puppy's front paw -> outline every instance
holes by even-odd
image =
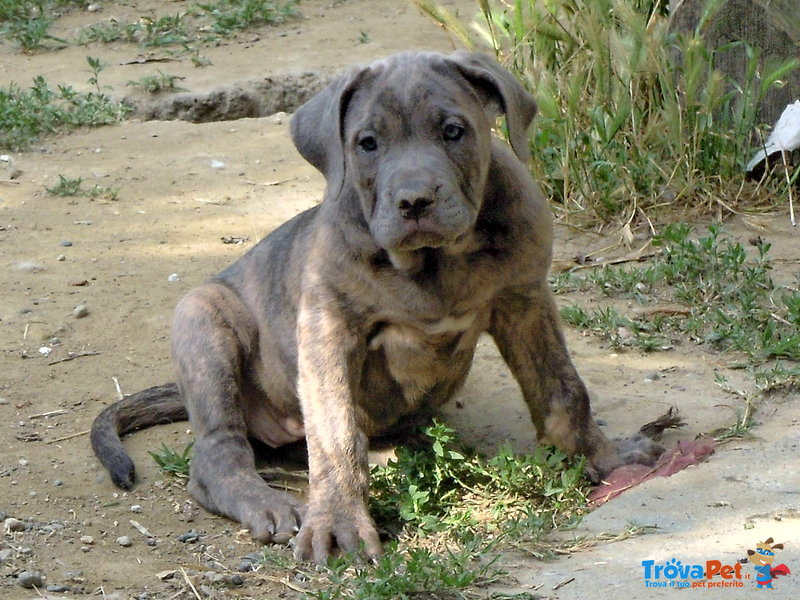
[[[377,558],[382,552],[382,546],[374,523],[365,506],[353,506],[340,501],[338,505],[330,502],[327,506],[309,507],[299,532],[294,540],[294,558],[303,561],[312,561],[318,564],[325,564],[328,558],[338,549],[345,552],[361,552],[369,559]]]

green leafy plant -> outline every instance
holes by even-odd
[[[81,186],[84,180],[80,177],[76,178],[69,178],[63,175],[59,174],[59,181],[52,187],[46,188],[47,192],[52,195],[63,197],[67,197],[79,195],[81,192]]]
[[[757,383],[764,388],[773,389],[783,383],[797,382],[798,370],[796,366],[782,367],[772,361],[779,360],[800,361],[800,294],[797,290],[775,285],[770,275],[769,244],[758,239],[750,252],[739,242],[728,237],[719,225],[708,226],[706,236],[694,237],[692,228],[685,224],[671,224],[653,242],[660,251],[645,267],[602,267],[585,274],[561,274],[554,279],[554,287],[562,293],[572,290],[600,290],[604,295],[632,298],[644,306],[666,302],[675,303],[679,314],[670,317],[656,312],[650,317],[625,317],[610,305],[589,311],[579,306],[566,306],[561,312],[565,322],[602,333],[616,346],[629,345],[651,350],[671,347],[687,339],[744,355],[749,366],[768,369],[764,371],[755,370]]]
[[[0,0],[0,37],[13,41],[24,51],[31,51],[43,47],[45,41],[54,41],[61,45],[69,45],[66,41],[53,36],[49,33],[49,29],[54,19],[50,9],[54,2],[46,0]]]
[[[172,74],[168,74],[158,70],[156,74],[152,74],[144,76],[138,80],[134,81],[129,81],[127,85],[133,87],[139,88],[151,94],[157,93],[165,91],[170,92],[180,91],[181,89],[176,82],[184,79],[184,77]]]
[[[371,511],[379,524],[387,530],[411,536],[441,533],[463,539],[480,532],[506,535],[533,512],[541,517],[539,527],[533,531],[539,534],[569,520],[579,514],[585,500],[584,494],[583,465],[580,461],[570,463],[562,452],[551,448],[540,447],[533,455],[517,455],[504,445],[493,458],[483,457],[461,446],[454,431],[443,423],[435,422],[425,430],[431,446],[420,449],[398,448],[396,458],[383,467],[374,467],[371,477]]]
[[[271,25],[284,22],[288,18],[294,17],[298,14],[296,8],[299,0],[291,0],[280,2],[269,0],[215,0],[211,2],[198,3],[198,8],[201,14],[211,18],[210,30],[218,35],[228,36],[239,31],[263,25]]]
[[[187,478],[189,474],[189,469],[191,461],[191,454],[193,443],[188,444],[182,450],[177,451],[169,447],[162,443],[161,448],[157,451],[152,451],[148,452],[158,466],[161,472],[173,475],[177,477]]]
[[[0,148],[16,151],[24,150],[35,140],[44,134],[56,132],[82,126],[94,126],[111,124],[117,122],[127,114],[128,108],[105,95],[91,92],[87,94],[77,92],[71,86],[59,85],[57,91],[52,90],[44,78],[39,76],[34,79],[32,88],[25,90],[12,83],[8,87],[0,88]]]

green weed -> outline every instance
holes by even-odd
[[[152,451],[148,452],[158,466],[161,472],[173,475],[182,478],[187,478],[189,474],[189,469],[191,461],[191,451],[194,443],[187,444],[181,451],[177,451],[169,447],[162,443],[161,448],[157,451]]]
[[[536,520],[538,526],[529,532],[539,534],[567,521],[577,514],[585,501],[581,462],[570,463],[564,454],[552,448],[539,448],[532,456],[516,455],[507,447],[503,446],[495,457],[487,458],[461,447],[454,431],[443,423],[435,422],[424,430],[430,441],[430,447],[421,449],[398,448],[396,458],[383,467],[374,467],[371,477],[371,512],[381,527],[398,535],[414,537],[441,534],[463,540],[477,534],[508,535],[526,530],[519,523]]]
[[[299,0],[291,0],[280,2],[269,0],[216,0],[212,2],[198,3],[197,6],[201,14],[211,18],[210,30],[218,35],[228,36],[240,31],[264,25],[271,25],[284,22],[288,18],[294,17],[298,14],[296,8]]]
[[[137,43],[143,47],[159,47],[184,44],[188,43],[194,34],[191,30],[186,13],[177,13],[172,15],[152,16],[142,16],[134,23],[124,23],[114,19],[89,25],[81,29],[76,38],[77,43],[83,45],[93,42],[108,43],[119,41]]]
[[[475,597],[476,589],[499,580],[504,573],[495,565],[496,557],[487,557],[482,546],[474,541],[460,547],[447,550],[441,553],[418,547],[402,548],[395,541],[387,545],[386,552],[373,564],[364,564],[348,556],[333,559],[329,562],[327,576],[328,583],[316,591],[310,593],[305,597],[320,600],[394,600],[398,598],[436,598],[462,600]],[[512,596],[500,594],[491,597],[498,599],[507,598],[534,598],[527,594]]]
[[[83,27],[78,33],[76,39],[76,43],[80,45],[85,45],[93,42],[110,43],[122,40],[122,41],[135,42],[136,38],[135,34],[136,30],[136,26],[122,23],[114,19],[108,21],[95,23]]]
[[[605,267],[586,274],[562,274],[555,278],[554,286],[558,291],[589,290],[630,298],[644,306],[671,302],[682,308],[676,316],[666,316],[655,312],[652,317],[623,317],[612,306],[588,311],[576,305],[562,308],[562,317],[570,324],[602,333],[616,346],[628,345],[652,350],[679,344],[685,339],[711,345],[717,349],[742,353],[751,367],[761,367],[776,359],[800,361],[800,294],[797,290],[774,285],[770,275],[769,244],[758,241],[750,252],[740,243],[728,237],[718,225],[709,226],[706,235],[695,239],[691,228],[684,224],[672,224],[653,242],[661,250],[646,267]],[[756,373],[756,379],[760,386],[772,389],[782,382],[789,383],[798,381],[797,367],[784,368],[774,365]]]
[[[757,108],[765,93],[800,64],[794,59],[773,67],[762,67],[758,51],[738,42],[707,50],[702,41],[703,24],[720,3],[712,0],[697,31],[687,34],[670,31],[664,3],[658,0],[538,0],[478,1],[482,17],[473,24],[473,31],[493,48],[504,63],[534,92],[540,108],[531,139],[535,173],[563,214],[583,213],[585,217],[609,221],[637,210],[676,205],[696,206],[702,202],[716,203],[716,192],[745,184],[743,167],[749,155]],[[714,68],[718,55],[744,49],[748,71],[744,81],[731,81]],[[466,44],[473,44],[473,36],[453,17],[428,0],[415,0],[431,17]]]
[[[76,178],[69,178],[59,174],[59,180],[52,188],[46,188],[46,190],[49,194],[61,197],[69,197],[79,195],[81,191],[81,186],[84,180],[80,177]]]
[[[15,151],[25,150],[31,143],[42,135],[84,126],[95,126],[115,123],[122,119],[128,112],[127,108],[103,94],[91,92],[87,94],[77,92],[71,86],[59,85],[57,91],[52,90],[43,77],[39,76],[34,79],[32,88],[25,90],[12,83],[8,87],[0,88],[0,148]]]
[[[158,93],[163,91],[172,92],[180,91],[182,89],[175,83],[185,78],[172,74],[163,73],[159,69],[156,74],[146,75],[136,81],[129,81],[127,85],[133,87],[139,88],[151,94]]]
[[[96,184],[91,188],[85,190],[82,186],[84,181],[82,177],[74,178],[70,178],[63,175],[59,174],[59,180],[53,187],[45,188],[49,194],[61,197],[73,197],[78,196],[92,198],[102,198],[108,200],[117,200],[119,195],[119,189]]]
[[[50,26],[55,19],[51,8],[57,3],[47,0],[0,0],[0,38],[5,38],[15,43],[25,52],[44,47],[46,41],[54,41],[61,45],[68,45],[67,41],[52,36],[49,32]],[[69,4],[69,1],[63,1],[59,4]]]

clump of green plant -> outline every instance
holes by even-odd
[[[536,175],[563,212],[608,221],[641,208],[647,209],[679,203],[695,206],[702,202],[714,202],[721,185],[738,189],[745,179],[744,166],[749,158],[751,134],[756,125],[756,109],[767,91],[800,64],[796,59],[773,67],[762,67],[758,51],[738,42],[707,50],[702,39],[703,30],[721,1],[710,0],[695,33],[671,32],[665,2],[658,0],[535,0],[496,1],[480,0],[481,17],[472,28],[534,93],[540,106],[531,141]],[[746,81],[731,81],[715,68],[716,56],[742,48],[747,61]],[[421,8],[468,45],[473,44],[472,36],[457,19],[428,0],[414,0]]]
[[[262,26],[281,23],[299,14],[296,8],[298,0],[290,0],[279,2],[268,0],[214,0],[214,1],[195,4],[190,12],[158,17],[144,16],[134,23],[126,23],[113,20],[93,24],[83,28],[77,36],[78,43],[83,44],[94,42],[108,43],[118,41],[137,43],[144,47],[159,47],[175,45],[186,45],[193,41],[211,41],[222,36],[230,36],[240,31]]]
[[[424,430],[431,447],[422,449],[398,448],[396,458],[383,467],[374,467],[371,477],[371,512],[381,527],[409,536],[439,534],[463,540],[478,533],[501,535],[527,530],[527,535],[536,536],[576,517],[585,503],[585,484],[582,461],[570,462],[561,451],[548,447],[539,447],[533,455],[516,455],[506,445],[493,457],[487,458],[466,449],[459,444],[455,432],[443,423],[436,422]],[[527,529],[534,520],[535,527]]]
[[[149,16],[143,16],[133,23],[124,23],[114,19],[89,25],[81,29],[76,38],[78,44],[87,44],[93,42],[109,43],[117,41],[123,41],[137,43],[144,47],[161,47],[188,43],[194,34],[191,30],[186,13],[178,13],[170,15],[163,15],[159,17]]]
[[[96,184],[88,189],[83,188],[84,179],[80,177],[74,178],[69,178],[59,173],[59,179],[57,183],[51,187],[45,188],[48,193],[55,196],[64,197],[73,197],[78,196],[92,198],[102,198],[108,200],[117,200],[119,196],[119,189]]]
[[[43,47],[46,41],[54,41],[61,45],[68,45],[67,41],[53,36],[49,33],[49,29],[55,18],[52,12],[52,6],[57,3],[47,0],[0,0],[0,37],[10,40],[16,44],[24,51],[31,51]],[[63,0],[58,4],[69,4],[71,0]]]
[[[135,87],[147,92],[153,94],[165,91],[170,92],[180,91],[182,89],[175,83],[186,78],[172,74],[168,74],[158,70],[156,74],[152,74],[144,76],[138,80],[128,82],[127,86]]]
[[[616,345],[630,345],[650,350],[669,347],[687,339],[744,355],[749,366],[767,368],[755,377],[762,387],[777,387],[779,382],[790,383],[797,380],[799,372],[796,365],[788,367],[770,361],[800,361],[800,293],[796,290],[774,285],[770,275],[769,244],[757,239],[750,254],[741,243],[728,237],[719,225],[709,226],[706,235],[694,239],[690,225],[672,223],[653,242],[661,251],[644,267],[602,267],[585,274],[561,274],[554,279],[554,287],[562,292],[578,289],[599,291],[608,296],[618,295],[635,299],[640,305],[669,302],[677,304],[677,315],[655,313],[650,317],[624,317],[611,306],[589,311],[577,306],[564,307],[561,315],[568,323],[603,333]]]
[[[215,0],[211,2],[198,3],[197,6],[201,14],[211,18],[210,30],[219,35],[228,36],[240,31],[264,25],[271,25],[283,22],[287,19],[298,15],[297,8],[298,0],[290,0],[279,2],[272,0]]]
[[[80,177],[76,178],[69,178],[60,174],[59,177],[59,181],[52,187],[46,187],[47,192],[52,195],[63,197],[69,197],[79,195],[81,192],[81,186],[84,180]]]
[[[437,598],[459,600],[475,598],[478,589],[499,580],[504,574],[496,564],[497,556],[487,557],[483,546],[475,541],[439,554],[425,548],[416,547],[401,549],[396,542],[389,543],[385,553],[373,564],[365,564],[348,556],[329,561],[326,585],[306,596],[318,600],[394,600],[400,598]],[[534,596],[526,593],[511,596],[496,592],[491,597],[497,599],[533,600]]]
[[[0,148],[15,151],[26,150],[31,143],[42,135],[84,126],[95,126],[116,123],[127,114],[128,108],[103,94],[91,92],[86,94],[77,92],[71,86],[59,85],[57,91],[52,90],[44,78],[39,76],[34,79],[32,87],[28,90],[22,89],[13,83],[6,87],[0,88]]]
[[[175,450],[162,443],[161,448],[156,451],[152,451],[148,452],[158,466],[161,472],[181,478],[188,478],[191,461],[191,455],[193,443],[189,443],[180,451]]]

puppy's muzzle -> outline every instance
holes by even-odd
[[[434,206],[438,186],[428,185],[420,181],[415,181],[405,185],[394,194],[394,199],[396,203],[398,212],[403,219],[418,221],[432,210]]]

